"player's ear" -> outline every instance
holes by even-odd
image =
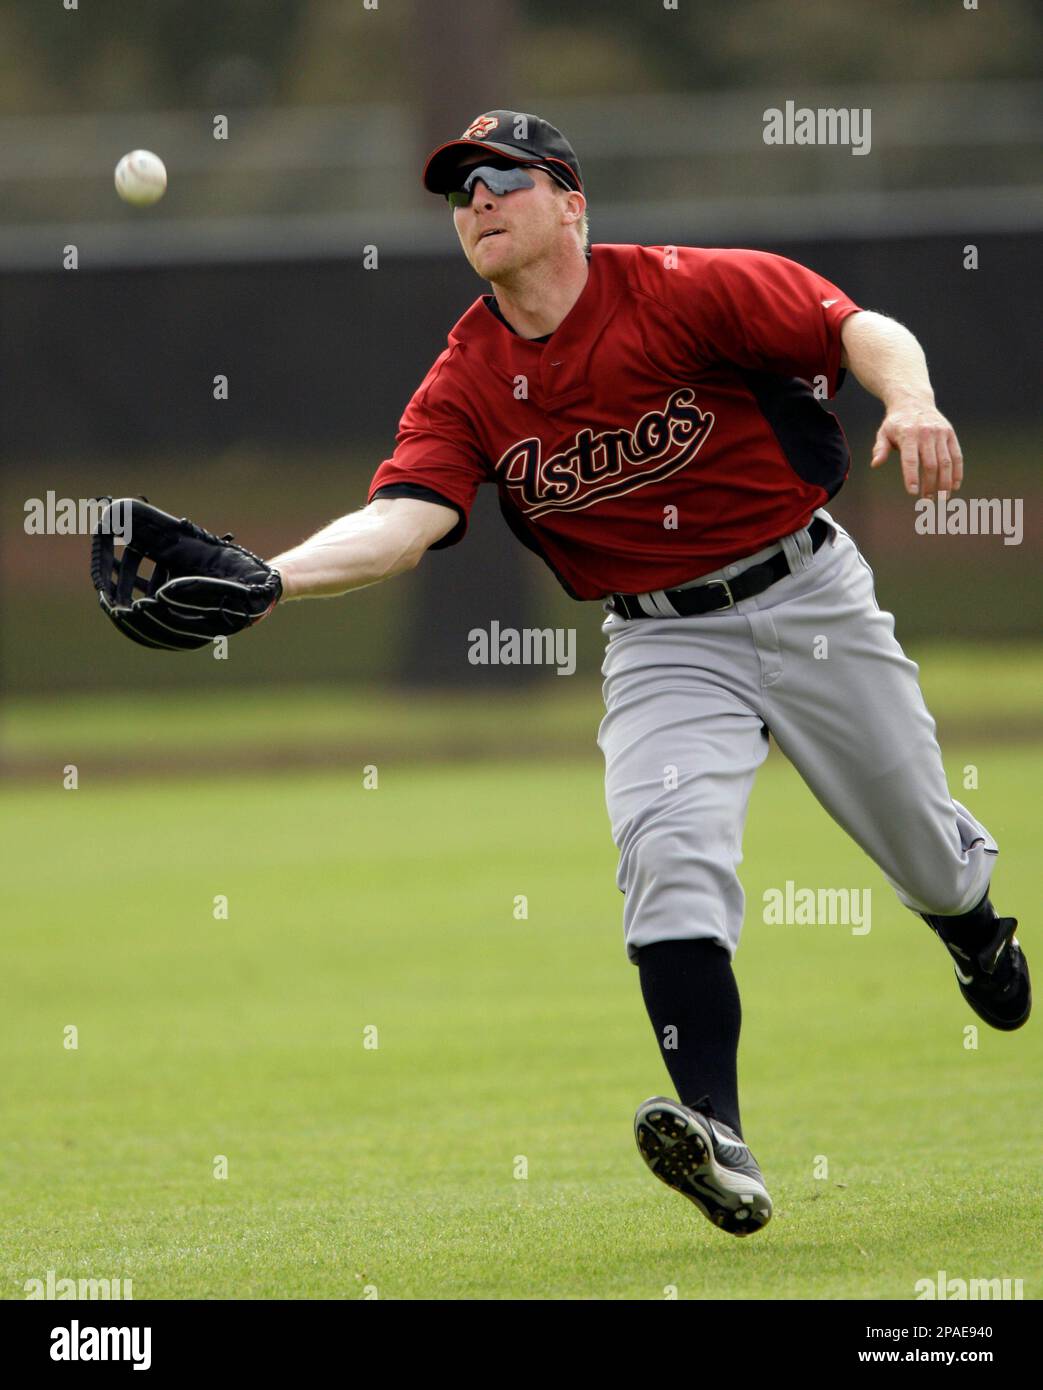
[[[573,189],[566,192],[565,203],[566,219],[570,225],[577,223],[582,217],[586,207],[586,200],[583,194]]]

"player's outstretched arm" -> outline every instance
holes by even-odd
[[[334,596],[378,582],[415,567],[429,546],[445,536],[460,520],[453,508],[413,498],[378,498],[357,512],[342,516],[296,547],[267,562],[282,576],[282,600]]]
[[[926,496],[960,488],[963,474],[963,456],[953,427],[936,407],[923,349],[910,331],[894,320],[873,312],[861,311],[846,318],[841,327],[842,363],[849,367],[862,386],[883,401],[887,410],[877,434],[870,462],[873,469],[882,465],[894,448],[900,453],[903,478],[908,493]]]

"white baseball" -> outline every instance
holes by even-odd
[[[146,206],[157,202],[164,194],[167,183],[167,174],[162,160],[154,153],[144,150],[135,150],[123,156],[115,168],[115,186],[118,194],[125,201],[136,206]]]

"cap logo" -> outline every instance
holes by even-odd
[[[478,139],[483,138],[499,124],[498,118],[490,115],[483,115],[475,120],[463,133],[462,138],[472,137]]]

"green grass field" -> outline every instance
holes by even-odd
[[[747,925],[736,965],[745,1008],[740,1067],[745,1129],[777,1203],[771,1226],[746,1242],[726,1237],[648,1174],[634,1148],[630,1117],[640,1099],[669,1087],[623,946],[611,843],[603,806],[593,692],[588,735],[567,758],[532,763],[381,760],[379,790],[365,790],[357,768],[259,775],[91,780],[89,711],[68,712],[82,766],[79,790],[29,782],[4,793],[8,904],[1,1026],[5,1081],[0,1294],[17,1300],[32,1278],[132,1278],[135,1298],[419,1298],[665,1298],[791,1299],[912,1299],[918,1278],[1022,1278],[1026,1299],[1040,1296],[1039,1022],[1009,1036],[981,1027],[977,1050],[965,1047],[966,1009],[940,945],[896,902],[878,872],[820,811],[787,764],[773,755],[758,778],[746,838]],[[968,762],[979,767],[980,790],[960,793],[991,827],[1004,849],[994,884],[999,907],[1022,916],[1021,940],[1036,963],[1037,809],[1043,744],[976,740],[945,749],[954,790]],[[785,884],[872,887],[872,932],[856,937],[844,926],[763,926],[760,893]],[[51,747],[36,725],[11,737]],[[228,920],[214,918],[215,895],[228,897]],[[528,920],[513,916],[519,894],[528,897]],[[78,1048],[62,1046],[66,1026],[78,1029]],[[216,1156],[227,1157],[228,1178],[214,1178]],[[814,1177],[817,1156],[828,1159],[828,1178]]]

